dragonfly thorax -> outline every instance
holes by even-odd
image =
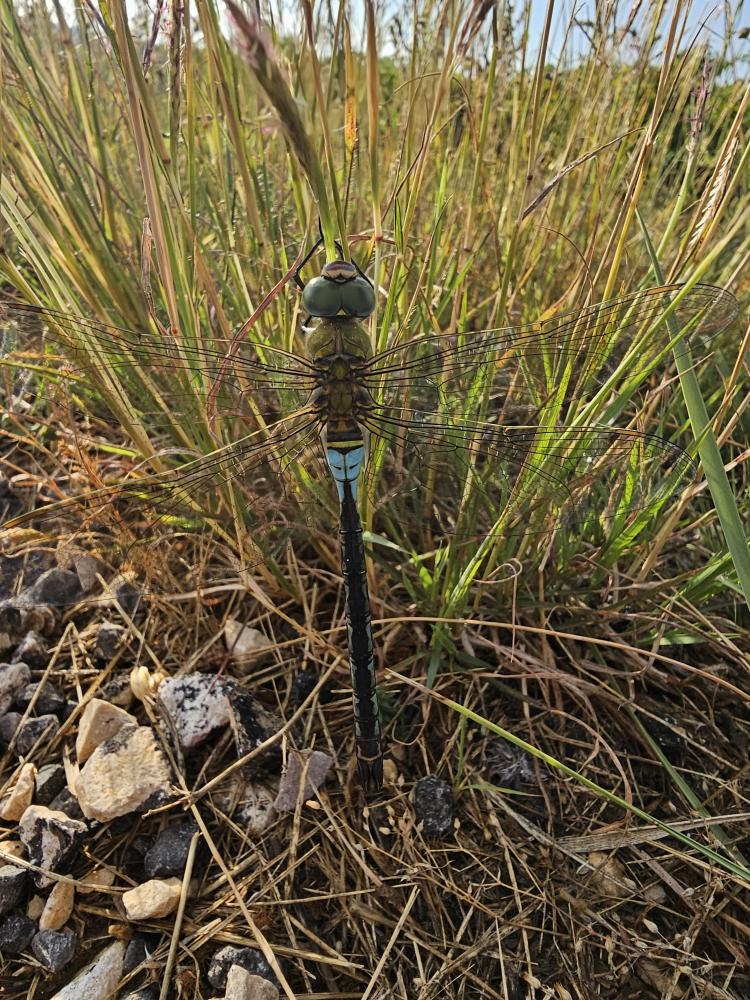
[[[308,334],[305,346],[308,356],[317,365],[334,356],[342,356],[361,361],[369,359],[372,355],[372,347],[367,330],[355,319],[346,317],[319,320],[314,328]]]

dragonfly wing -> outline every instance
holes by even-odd
[[[201,340],[181,338],[156,328],[139,331],[93,320],[0,296],[0,363],[4,367],[5,405],[9,409],[20,382],[8,379],[9,360],[15,359],[17,372],[39,365],[38,352],[40,341],[50,342],[61,352],[58,356],[45,355],[45,374],[63,372],[67,377],[106,386],[112,394],[119,384],[126,386],[128,399],[144,416],[156,416],[161,412],[188,412],[202,405],[215,382],[220,381],[220,406],[236,410],[248,394],[257,393],[257,410],[271,417],[302,407],[315,383],[315,369],[303,359],[283,351],[247,341],[238,346],[232,340],[211,337]],[[231,347],[234,353],[226,378],[226,356]]]
[[[608,300],[538,322],[515,327],[419,337],[377,354],[366,367],[362,379],[376,400],[384,406],[404,405],[416,410],[445,412],[448,408],[468,414],[482,406],[503,411],[506,422],[530,421],[551,400],[571,409],[619,369],[623,380],[642,378],[669,350],[674,338],[668,320],[675,320],[684,341],[708,350],[716,335],[737,317],[738,305],[732,293],[710,285],[696,285],[687,291],[681,284],[648,288],[622,298]]]
[[[306,409],[282,419],[266,431],[256,431],[226,447],[163,472],[133,477],[130,481],[65,498],[7,519],[0,527],[0,540],[6,550],[26,544],[28,533],[16,530],[28,526],[48,531],[69,513],[83,526],[79,533],[103,534],[107,551],[116,551],[116,562],[126,561],[141,575],[149,578],[147,589],[157,589],[152,579],[160,570],[157,547],[172,547],[176,534],[188,534],[209,524],[220,527],[231,523],[232,511],[224,504],[222,484],[235,483],[238,503],[254,549],[242,566],[247,569],[266,556],[260,551],[266,534],[293,521],[295,478],[292,467],[319,443],[320,418]],[[38,536],[30,540],[33,548],[38,548]]]
[[[371,462],[366,474],[371,497],[381,496],[380,504],[387,507],[397,497],[421,508],[422,518],[437,520],[451,531],[461,517],[472,534],[507,533],[514,524],[524,534],[547,530],[562,521],[590,528],[600,536],[615,519],[624,521],[640,511],[656,511],[694,480],[696,466],[684,450],[658,435],[594,425],[571,427],[507,426],[497,422],[466,422],[459,424],[435,419],[432,413],[402,409],[398,411],[377,409],[363,421],[375,439],[387,443],[389,455],[383,463]]]

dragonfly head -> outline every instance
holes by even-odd
[[[342,260],[327,262],[323,267],[320,276],[309,281],[303,290],[302,299],[303,306],[311,316],[318,318],[365,318],[373,313],[375,305],[375,295],[373,287],[352,263]]]

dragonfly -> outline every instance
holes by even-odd
[[[5,520],[3,535],[23,524],[56,518],[70,506],[97,512],[124,502],[151,509],[160,521],[201,510],[220,519],[219,485],[240,486],[243,512],[255,540],[274,530],[302,493],[320,502],[319,485],[328,483],[328,500],[338,512],[357,768],[364,792],[372,795],[383,787],[384,740],[380,721],[362,509],[396,511],[391,525],[415,520],[490,565],[497,540],[566,523],[607,534],[607,525],[626,525],[641,515],[654,516],[692,481],[697,470],[688,452],[669,439],[636,426],[622,426],[622,401],[634,395],[614,388],[639,386],[676,348],[710,350],[714,339],[737,315],[737,302],[729,291],[708,284],[654,286],[529,323],[499,328],[443,332],[427,329],[374,353],[367,322],[376,308],[376,290],[361,269],[341,255],[306,283],[295,273],[302,297],[304,353],[253,341],[176,339],[161,329],[132,330],[8,298],[0,300],[0,342],[23,370],[30,336],[44,326],[61,347],[69,375],[113,387],[132,371],[146,372],[142,397],[129,401],[123,424],[157,431],[166,413],[188,412],[196,399],[221,398],[222,406],[251,422],[252,430],[191,460],[35,508]],[[597,421],[582,419],[595,406]]]

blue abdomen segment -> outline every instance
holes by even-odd
[[[349,484],[353,501],[357,500],[357,487],[359,474],[365,462],[366,455],[364,443],[342,450],[332,446],[326,448],[326,457],[335,482],[340,502],[343,503],[344,497],[344,483]]]

